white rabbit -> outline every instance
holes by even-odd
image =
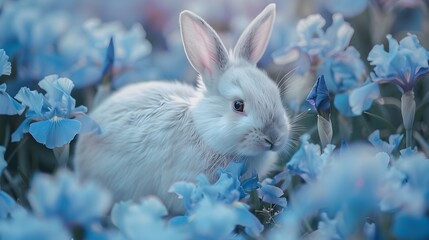
[[[93,133],[79,136],[74,160],[76,170],[80,177],[94,179],[104,185],[112,191],[116,201],[128,199],[137,199],[150,194],[159,196],[173,214],[183,211],[183,206],[174,194],[168,192],[169,187],[176,181],[195,181],[196,175],[204,173],[213,181],[217,176],[216,169],[236,159],[246,160],[252,166],[258,169],[260,175],[266,174],[274,164],[277,157],[276,151],[284,149],[290,133],[290,121],[283,107],[278,87],[265,73],[257,68],[256,64],[264,52],[270,37],[275,17],[275,4],[270,4],[254,19],[241,36],[233,51],[229,53],[214,30],[202,19],[190,11],[183,11],[180,15],[181,33],[185,51],[191,64],[200,75],[198,89],[178,82],[147,82],[130,85],[118,91],[104,101],[90,115],[101,127],[102,134]]]

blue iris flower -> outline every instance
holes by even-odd
[[[75,107],[75,99],[70,95],[74,86],[72,80],[65,78],[60,78],[56,75],[49,75],[39,82],[39,86],[47,92],[44,96],[36,91],[31,91],[25,87],[21,88],[15,98],[21,102],[24,106],[28,107],[26,114],[26,118],[16,131],[12,135],[12,141],[19,141],[23,136],[23,134],[28,132],[33,136],[36,141],[45,145],[49,148],[53,148],[60,147],[71,142],[76,134],[90,131],[99,130],[98,125],[84,113],[88,110],[83,106]]]
[[[284,198],[284,193],[282,189],[272,184],[272,179],[267,178],[259,184],[259,189],[257,189],[258,194],[260,199],[264,202],[277,205],[282,207],[285,208],[287,207],[287,201],[285,197]]]
[[[0,114],[11,115],[22,114],[23,110],[24,112],[24,107],[21,105],[9,95],[6,91],[7,87],[5,83],[1,84],[0,85]],[[0,76],[5,75],[10,75],[11,73],[11,64],[8,59],[9,59],[4,50],[0,48]]]
[[[351,109],[349,102],[349,95],[352,90],[361,86],[364,84],[366,69],[357,50],[349,44],[354,32],[353,28],[344,19],[340,14],[334,14],[332,24],[324,30],[326,22],[321,15],[312,15],[300,21],[297,27],[297,40],[293,42],[287,48],[274,52],[273,57],[276,64],[285,64],[294,63],[297,73],[303,76],[307,73],[311,71],[318,75],[324,75],[326,86],[330,93],[335,94],[334,103],[335,107],[344,115],[349,116],[355,116]],[[364,106],[365,110],[371,106],[372,101],[368,104]]]
[[[41,240],[67,240],[72,239],[70,233],[62,223],[56,218],[40,218],[26,212],[27,211],[22,210],[12,216],[11,218],[4,221],[0,221],[0,230],[2,239],[7,239],[24,240],[28,239]]]
[[[307,98],[307,100],[310,104],[316,108],[319,115],[323,113],[330,113],[330,102],[329,93],[326,85],[324,76],[322,74],[317,80]]]
[[[0,49],[0,76],[5,75],[10,75],[11,73],[11,63],[9,62],[9,58],[6,54],[4,50],[5,49]]]
[[[379,130],[375,130],[374,132],[369,135],[368,139],[374,147],[375,147],[380,151],[388,153],[388,154],[392,154],[394,150],[398,147],[402,140],[403,136],[404,135],[398,134],[394,134],[389,136],[389,142],[387,142],[383,141],[380,137],[380,132]]]
[[[5,83],[1,84],[0,85],[0,114],[11,115],[22,114],[22,113],[25,109],[25,107],[20,104],[7,93],[6,90],[7,87]]]
[[[185,239],[185,232],[173,226],[168,226],[164,219],[163,219],[168,213],[166,208],[158,198],[154,197],[146,197],[138,203],[134,203],[130,201],[126,202],[120,202],[114,205],[111,215],[111,219],[114,225],[116,225],[122,234],[128,239],[134,240],[141,239]]]
[[[211,230],[205,234],[200,233],[198,227],[193,230],[197,236],[204,236],[215,239],[219,236],[229,235],[236,225],[240,225],[244,227],[246,233],[253,237],[259,236],[263,229],[263,225],[259,221],[253,214],[249,212],[247,205],[239,201],[241,198],[246,196],[245,189],[251,190],[257,186],[257,176],[253,175],[252,177],[245,179],[240,183],[240,179],[244,173],[246,168],[243,162],[232,162],[224,169],[219,169],[219,179],[212,185],[205,175],[198,175],[196,184],[187,182],[177,182],[173,184],[169,191],[177,194],[183,200],[187,215],[178,217],[172,219],[172,223],[181,225],[190,223],[191,226],[199,226],[203,227],[208,224],[204,223],[192,222],[195,221],[208,221],[206,219],[195,216],[202,216],[211,215],[214,208],[224,212],[226,216],[229,215],[233,221],[226,225],[221,224],[214,219],[212,224],[222,226],[223,232],[219,229],[214,232]],[[216,233],[222,235],[211,235]]]
[[[84,226],[88,226],[97,221],[109,211],[112,199],[110,193],[93,182],[80,182],[78,178],[70,172],[66,170],[59,170],[54,177],[46,174],[37,174],[32,181],[31,188],[28,194],[28,199],[35,214],[42,217],[48,218],[53,217],[57,217],[61,218],[63,222],[69,226],[73,226],[78,224]]]
[[[115,54],[110,56],[114,58],[114,65],[112,71],[115,76],[115,81],[112,82],[113,87],[117,88],[127,83],[141,79],[141,76],[145,76],[146,67],[145,57],[151,53],[151,44],[145,39],[146,33],[140,24],[134,24],[130,29],[126,29],[123,25],[117,22],[104,23],[96,19],[89,19],[84,23],[83,28],[71,31],[61,39],[60,46],[60,53],[65,55],[75,63],[64,74],[74,80],[77,88],[81,88],[94,85],[100,83],[100,72],[105,71],[101,68],[105,62],[106,50],[108,48],[110,39],[113,38],[113,44],[115,48]],[[80,42],[75,40],[80,38]]]
[[[292,157],[286,166],[290,173],[301,177],[307,182],[316,180],[323,169],[328,159],[336,146],[328,144],[324,150],[322,155],[320,147],[321,146],[309,143],[310,135],[306,134],[300,137],[301,142],[301,146],[298,150]]]
[[[405,93],[412,90],[417,81],[421,79],[429,73],[429,52],[421,46],[417,36],[408,33],[408,36],[404,38],[398,43],[391,35],[387,35],[389,46],[388,51],[385,51],[383,45],[375,45],[370,52],[368,56],[368,60],[374,67],[374,72],[372,75],[372,80],[381,83],[392,83],[396,85],[402,93]]]

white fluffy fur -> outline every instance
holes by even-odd
[[[201,75],[203,87],[197,89],[181,83],[161,82],[149,82],[130,85],[120,90],[107,99],[91,113],[91,117],[98,122],[102,130],[101,134],[92,133],[80,136],[76,147],[75,164],[76,170],[82,179],[90,178],[100,182],[112,191],[116,200],[139,199],[143,196],[151,194],[159,196],[173,214],[183,210],[176,196],[168,191],[171,184],[177,181],[194,181],[198,174],[206,173],[212,181],[217,176],[216,169],[220,166],[224,166],[234,159],[243,159],[258,169],[260,175],[267,174],[277,157],[276,151],[284,148],[289,135],[289,121],[281,102],[279,90],[274,82],[263,72],[255,66],[266,46],[269,36],[254,39],[259,33],[270,34],[274,19],[275,7],[272,3],[249,26],[240,39],[240,44],[234,50],[235,54],[228,54],[218,36],[209,25],[196,15],[187,11],[181,14],[181,27],[185,50],[191,63]],[[245,105],[243,114],[233,110],[233,102],[238,99],[242,99]],[[192,39],[199,34],[199,42]]]

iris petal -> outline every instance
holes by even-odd
[[[79,131],[81,127],[81,123],[79,121],[72,119],[62,119],[56,120],[53,119],[45,121],[31,123],[29,129],[30,134],[34,137],[37,142],[44,144],[48,148],[52,149],[56,147],[60,147],[71,142],[76,135]]]

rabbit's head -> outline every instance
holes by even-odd
[[[208,145],[219,153],[243,156],[255,156],[269,150],[277,151],[284,148],[289,136],[290,126],[288,117],[282,104],[279,90],[276,84],[268,77],[266,73],[257,68],[256,64],[264,53],[270,37],[275,17],[275,4],[270,4],[253,20],[240,37],[234,49],[228,52],[216,32],[202,19],[193,13],[188,11],[181,12],[180,19],[182,38],[186,54],[191,64],[200,75],[202,81],[200,86],[202,97],[196,102],[192,112],[197,131]]]

